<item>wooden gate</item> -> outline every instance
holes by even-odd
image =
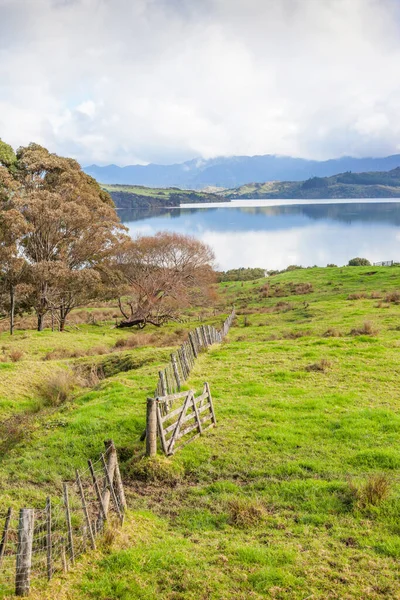
[[[205,382],[203,393],[196,397],[195,392],[191,390],[161,397],[148,399],[147,428],[147,454],[151,456],[155,454],[157,447],[157,433],[160,440],[163,452],[168,456],[174,454],[176,450],[180,449],[201,435],[208,429],[216,425],[216,420],[209,385]]]

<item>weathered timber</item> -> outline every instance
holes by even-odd
[[[169,442],[168,451],[169,454],[173,453],[173,449],[180,429],[181,423],[186,414],[186,411],[193,394],[192,392],[189,392],[182,409],[182,411],[178,419],[176,424],[176,428]]]
[[[103,519],[107,521],[107,515],[103,501],[103,499],[97,479],[93,466],[92,461],[88,459],[88,464],[96,494],[99,505],[100,512]]]
[[[119,505],[115,492],[112,479],[111,480],[110,474],[108,470],[107,464],[105,460],[104,455],[101,455],[101,459],[103,464],[104,471],[106,476],[107,483],[109,487],[111,493],[111,497],[113,501],[115,509],[122,524],[124,517]]]
[[[96,549],[96,544],[93,532],[89,515],[83,488],[80,476],[78,470],[76,470],[76,481],[82,505],[82,509],[85,517],[86,525],[92,549]]]
[[[157,412],[156,405],[157,401],[153,398],[148,398],[147,401],[146,433],[146,456],[151,457],[156,455],[157,451]]]
[[[178,391],[180,390],[181,386],[180,378],[178,368],[175,354],[171,354],[171,361],[175,378]]]
[[[71,522],[71,518],[69,502],[68,487],[65,482],[63,485],[63,496],[65,509],[66,513],[66,517],[68,536],[68,542],[71,562],[73,566],[75,562],[74,544],[72,528]]]
[[[52,567],[52,521],[51,504],[51,500],[49,496],[46,501],[46,547],[47,569],[47,577],[49,581],[51,581],[53,568]]]
[[[19,513],[18,536],[16,568],[15,596],[25,596],[29,594],[30,588],[30,579],[32,563],[32,552],[34,529],[34,510],[23,508]]]
[[[0,544],[0,567],[1,567],[9,534],[10,524],[11,519],[12,515],[12,509],[10,506],[7,512],[7,513],[4,527]]]

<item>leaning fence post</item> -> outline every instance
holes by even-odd
[[[47,564],[47,577],[50,582],[52,575],[52,525],[51,504],[51,500],[49,496],[46,500],[46,542]]]
[[[146,430],[146,456],[151,457],[156,455],[157,451],[157,419],[156,404],[157,400],[153,398],[147,398],[147,407]]]
[[[1,541],[0,544],[0,568],[2,563],[4,555],[5,549],[6,544],[8,539],[8,534],[10,526],[10,523],[12,515],[12,510],[11,506],[8,510],[2,535]]]
[[[16,596],[24,596],[28,594],[30,590],[30,580],[32,561],[32,551],[34,528],[34,509],[20,509],[18,529],[18,541],[16,567],[16,581],[15,592]]]
[[[66,518],[68,534],[68,542],[71,561],[72,565],[74,565],[75,561],[74,547],[71,520],[68,492],[68,487],[66,483],[63,483],[63,495],[66,514]]]
[[[117,459],[116,452],[113,452],[111,446],[111,441],[104,441],[108,458],[107,462],[107,466],[108,472],[112,482],[114,479],[114,474],[115,472]],[[108,510],[110,501],[110,496],[111,492],[105,484],[103,494],[103,503],[106,515],[108,514]]]
[[[198,355],[195,341],[194,336],[192,332],[189,333],[189,338],[192,348],[195,359],[197,359]]]
[[[112,480],[109,473],[106,462],[105,461],[104,455],[101,455],[101,459],[103,464],[104,471],[106,476],[106,480],[110,489],[112,499],[117,513],[119,518],[120,518],[121,523],[123,522],[124,516],[122,512],[121,511],[115,492]]]
[[[101,513],[104,520],[107,520],[107,516],[104,505],[98,482],[96,476],[93,466],[92,461],[88,459],[88,464],[90,472],[92,477],[93,483],[95,490]]]
[[[84,514],[92,548],[92,549],[96,549],[96,544],[91,525],[91,523],[85,498],[81,480],[78,470],[76,470],[76,480],[78,487],[79,492],[81,499],[82,507]]]
[[[118,498],[119,496],[120,505],[125,512],[127,506],[123,484],[122,479],[120,472],[117,451],[113,440],[108,440],[110,441],[105,442],[106,447],[110,448],[115,457],[115,473],[114,477],[115,481],[115,485],[117,492]]]
[[[209,384],[207,383],[209,382],[205,382],[206,392],[207,390],[209,402],[210,404],[210,408],[212,416],[212,420],[215,426],[216,424],[216,418],[214,410],[212,398]]]

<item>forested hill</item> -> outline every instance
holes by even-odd
[[[182,204],[187,203],[196,203],[221,201],[221,197],[213,193],[201,192],[190,190],[182,190],[178,188],[149,188],[141,186],[115,185],[106,185],[102,184],[102,188],[106,190],[112,198],[117,208],[124,209],[178,207]]]
[[[246,198],[261,199],[316,199],[367,198],[400,198],[400,167],[387,172],[376,172],[356,173],[348,172],[328,177],[314,177],[302,182],[280,182],[276,181],[263,183],[252,183],[237,188],[223,191],[221,195],[227,199],[242,199]]]

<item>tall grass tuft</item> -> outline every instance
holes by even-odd
[[[73,373],[69,371],[60,370],[54,372],[45,380],[40,383],[37,387],[39,396],[42,402],[46,406],[57,406],[65,402],[69,399],[76,384],[76,379]]]

